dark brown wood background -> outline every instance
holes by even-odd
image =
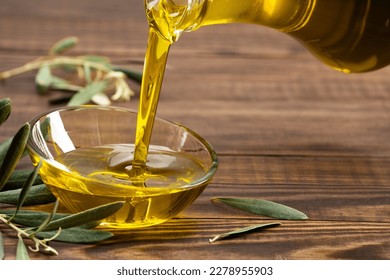
[[[109,242],[93,245],[75,245],[56,242],[52,244],[61,253],[57,257],[31,253],[33,259],[390,259],[390,68],[366,74],[344,75],[328,68],[316,60],[292,38],[267,28],[251,25],[230,24],[223,26],[211,26],[183,36],[171,49],[158,111],[158,116],[181,123],[196,131],[210,142],[219,154],[220,167],[213,181],[195,203],[178,217],[165,224],[151,228],[118,234]],[[46,53],[51,44],[66,36],[73,35],[80,37],[80,44],[71,54],[95,54],[109,56],[115,64],[142,70],[147,34],[147,26],[142,0],[81,1],[17,0],[2,0],[0,7],[0,71],[16,67]],[[212,244],[207,241],[210,237],[238,227],[270,221],[266,218],[246,214],[212,204],[209,199],[222,196],[249,197],[271,200],[292,206],[306,213],[310,219],[306,221],[283,221],[280,227]],[[35,73],[31,72],[8,80],[0,86],[0,98],[11,97],[13,104],[13,112],[9,120],[1,127],[0,140],[12,136],[21,125],[37,114],[54,107],[48,104],[50,97],[37,95],[33,81]],[[14,259],[17,239],[4,225],[0,225],[5,241],[7,259]],[[136,83],[130,83],[137,95],[129,102],[115,105],[136,109],[138,105],[139,87]]]

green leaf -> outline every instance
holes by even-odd
[[[217,235],[211,239],[209,239],[209,242],[212,243],[218,240],[229,238],[231,238],[239,236],[239,235],[248,233],[253,232],[260,229],[264,229],[272,227],[275,227],[280,225],[280,223],[268,223],[266,224],[254,225],[235,230],[225,233],[218,235]]]
[[[50,215],[48,212],[28,210],[19,210],[17,214],[13,219],[12,222],[16,224],[22,225],[28,227],[37,227]],[[96,227],[101,223],[98,221],[95,221],[77,226],[81,228],[87,228],[85,229]],[[6,215],[9,219],[16,211],[12,209],[0,209],[0,213]],[[59,213],[55,213],[52,219],[53,221],[67,217],[72,214]]]
[[[4,142],[0,143],[0,165],[3,162],[6,154],[9,149],[10,146],[13,139],[13,137],[9,137],[11,138],[6,139]]]
[[[255,214],[279,219],[294,220],[303,220],[308,218],[305,214],[293,208],[277,203],[271,201],[256,199],[229,198],[228,198],[216,198],[211,200],[214,202],[220,202],[229,206],[248,212]]]
[[[142,72],[132,70],[127,68],[115,66],[113,69],[115,71],[119,71],[124,73],[128,78],[136,81],[140,83],[142,82],[142,78],[143,74]]]
[[[0,99],[0,125],[4,123],[8,118],[11,112],[11,102],[10,98]]]
[[[85,104],[91,101],[91,99],[95,94],[100,93],[104,91],[108,85],[106,81],[97,81],[99,82],[94,82],[89,84],[85,87],[75,94],[73,96],[70,101],[69,100],[68,106],[72,106]]]
[[[72,85],[66,80],[53,75],[52,76],[50,82],[50,88],[58,90],[74,90],[75,88],[76,87]]]
[[[50,203],[55,202],[56,198],[44,183],[39,185],[32,186],[28,193],[28,194],[25,198],[23,205],[27,206],[28,205],[38,205]],[[17,190],[12,190],[0,192],[0,203],[16,205],[18,202],[21,191],[21,189],[15,189]]]
[[[40,232],[45,230],[45,229],[52,220],[55,215],[56,214],[59,203],[59,202],[60,201],[56,200],[52,211],[47,217],[39,226],[34,232],[33,234],[36,234]]]
[[[0,191],[11,175],[15,167],[23,153],[24,152],[30,129],[30,125],[27,123],[21,127],[14,137],[6,154],[0,168]]]
[[[51,78],[52,78],[51,71],[49,65],[45,64],[41,67],[40,67],[36,76],[35,79],[36,86],[38,93],[43,94],[47,93],[51,83],[52,83]]]
[[[83,67],[84,71],[85,80],[86,80],[89,85],[92,81],[91,67],[90,66],[88,63],[84,63]]]
[[[124,202],[115,202],[96,207],[56,220],[49,223],[45,229],[45,231],[57,230],[59,228],[69,228],[78,226],[92,222],[102,220],[112,215],[116,212],[123,206]]]
[[[79,39],[78,38],[74,36],[70,36],[62,39],[56,43],[51,47],[49,51],[49,55],[56,55],[61,54],[71,49],[76,46],[79,41]]]
[[[0,143],[0,165],[2,164],[9,149],[14,138],[15,137],[11,137],[7,139],[4,142]],[[23,156],[27,155],[27,151],[26,150],[22,153],[22,157]]]
[[[24,243],[24,240],[19,235],[18,241],[16,255],[16,259],[19,260],[28,260],[30,259],[29,256],[27,249]]]
[[[28,178],[32,171],[32,169],[23,169],[21,170],[14,170],[14,171],[9,178],[3,188],[2,191],[9,190],[13,190],[22,188],[25,182]],[[38,176],[34,180],[33,185],[38,185],[43,183],[42,179]],[[0,195],[1,197],[1,192]]]
[[[36,177],[37,177],[38,171],[41,165],[41,163],[39,163],[31,173],[28,177],[20,192],[16,205],[16,208],[14,216],[9,219],[12,220],[19,210],[24,203],[26,199],[27,194],[29,191]]]
[[[44,94],[48,92],[49,89],[76,91],[80,90],[80,86],[73,85],[71,84],[66,80],[56,76],[52,75],[50,68],[47,64],[44,64],[39,70],[35,78],[35,81],[38,93]]]
[[[84,244],[100,242],[112,237],[114,235],[110,232],[99,230],[93,230],[76,227],[72,228],[62,229],[58,237],[53,240],[57,241],[80,244]],[[50,238],[56,234],[56,231],[52,231],[48,232],[46,231],[44,232],[39,232],[36,236],[40,238]]]
[[[19,210],[17,214],[13,219],[13,223],[29,227],[36,227],[40,225],[49,215],[49,213],[41,211],[23,210]],[[7,209],[1,209],[0,213],[7,215],[8,218],[12,216],[15,212],[15,210]],[[56,213],[53,217],[53,221],[54,220],[62,218],[69,216],[69,214],[60,213]]]
[[[0,260],[3,260],[5,257],[4,248],[4,244],[2,234],[0,230]]]

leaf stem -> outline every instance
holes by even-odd
[[[0,215],[0,221],[2,222],[10,228],[18,233],[19,236],[22,236],[31,240],[35,243],[35,248],[39,248],[41,246],[43,247],[45,252],[50,253],[56,255],[58,255],[58,253],[55,249],[48,245],[47,245],[45,240],[41,240],[30,234],[24,230],[19,228],[14,224],[8,221],[5,215]]]
[[[40,68],[44,63],[50,66],[54,66],[67,64],[74,65],[83,66],[87,63],[89,67],[105,72],[109,72],[112,70],[103,64],[90,61],[86,62],[84,58],[61,56],[55,57],[45,56],[25,64],[19,67],[2,72],[0,72],[0,81],[11,77],[17,75],[36,69]]]
[[[12,76],[18,75],[31,70],[39,68],[42,64],[42,58],[41,60],[40,58],[25,64],[24,65],[7,71],[1,72],[0,73],[0,80],[3,80],[8,78]]]

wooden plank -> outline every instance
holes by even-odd
[[[26,3],[22,1],[10,1],[6,0],[0,9],[0,27],[2,34],[0,41],[0,49],[6,49],[19,50],[20,52],[45,50],[55,41],[70,35],[80,36],[83,46],[92,53],[99,52],[127,52],[132,48],[144,51],[147,35],[147,24],[142,1],[131,1],[117,0],[108,4],[101,1],[90,2],[86,1],[80,2],[74,1],[65,3],[40,0],[33,3]],[[137,33],[137,36],[132,36],[132,32]]]
[[[115,238],[103,244],[77,245],[52,242],[60,252],[60,256],[32,255],[35,259],[390,259],[390,254],[390,176],[389,116],[390,100],[389,67],[376,72],[359,75],[344,75],[329,69],[311,57],[297,42],[281,33],[257,26],[233,24],[221,26],[211,26],[190,34],[184,34],[178,43],[172,46],[158,112],[159,116],[182,123],[201,134],[213,145],[220,156],[220,167],[213,181],[195,203],[174,220],[160,226],[116,234]],[[108,55],[117,64],[141,69],[146,44],[147,28],[142,1],[115,0],[109,1],[76,1],[58,2],[47,0],[37,0],[32,3],[19,0],[3,0],[0,9],[0,71],[20,65],[45,53],[56,40],[69,35],[80,36],[80,45],[71,54],[95,54]],[[306,221],[283,221],[283,226],[212,244],[207,243],[209,238],[237,227],[272,221],[263,217],[258,217],[210,203],[211,198],[220,196],[249,197],[271,200],[292,206],[306,213],[311,218]],[[37,95],[34,88],[34,72],[10,80],[0,86],[0,98],[12,96],[14,105],[11,117],[1,128],[0,141],[14,134],[19,126],[37,114],[52,108],[47,102],[50,97]],[[7,259],[14,259],[16,238],[3,224],[0,229],[5,237]],[[132,102],[114,104],[137,110],[138,96]],[[132,84],[138,95],[139,85]],[[30,166],[27,158],[22,166]]]
[[[268,200],[283,204],[297,209],[305,213],[311,219],[315,220],[354,221],[363,221],[390,222],[389,216],[390,212],[390,199],[388,187],[372,186],[352,186],[336,185],[332,186],[310,185],[248,185],[210,184],[201,196],[187,209],[179,216],[185,218],[200,218],[198,217],[233,219],[243,218],[264,219],[264,217],[252,215],[220,204],[215,204],[210,201],[217,197],[227,197],[261,199]]]
[[[215,235],[259,222],[258,221],[241,219],[237,220],[204,219],[194,220],[177,219],[165,224],[147,229],[123,233],[117,232],[115,237],[111,240],[99,245],[74,245],[55,242],[50,243],[59,251],[60,256],[48,256],[44,254],[31,254],[32,259],[69,259],[73,260],[90,259],[94,260],[117,259],[221,259],[388,259],[390,255],[389,223],[354,222],[316,221],[284,221],[281,226],[241,236],[233,239],[224,240],[211,244],[207,241]],[[14,255],[14,247],[16,243],[16,239],[6,233],[5,237],[6,247],[6,259],[12,259]]]
[[[315,184],[321,186],[332,186],[336,185],[353,186],[370,186],[374,185],[387,187],[389,184],[389,173],[388,173],[390,161],[387,157],[383,158],[355,157],[303,157],[297,156],[285,157],[271,156],[267,157],[255,156],[224,156],[220,158],[220,164],[219,169],[214,179],[217,183],[238,184],[283,184],[294,185]]]

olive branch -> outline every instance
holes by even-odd
[[[142,73],[121,67],[114,66],[107,57],[91,55],[75,56],[67,56],[63,54],[75,47],[79,41],[78,37],[71,36],[60,40],[51,47],[46,56],[42,56],[34,60],[16,68],[6,71],[0,73],[0,81],[33,70],[38,70],[35,79],[36,88],[38,93],[43,95],[48,93],[52,90],[64,92],[64,96],[50,100],[51,103],[55,103],[68,102],[68,105],[78,105],[87,103],[91,101],[99,105],[111,105],[111,100],[128,101],[135,94],[126,81],[126,77],[141,83],[142,77]],[[69,74],[75,74],[69,79],[64,79],[63,76],[69,76]]]

